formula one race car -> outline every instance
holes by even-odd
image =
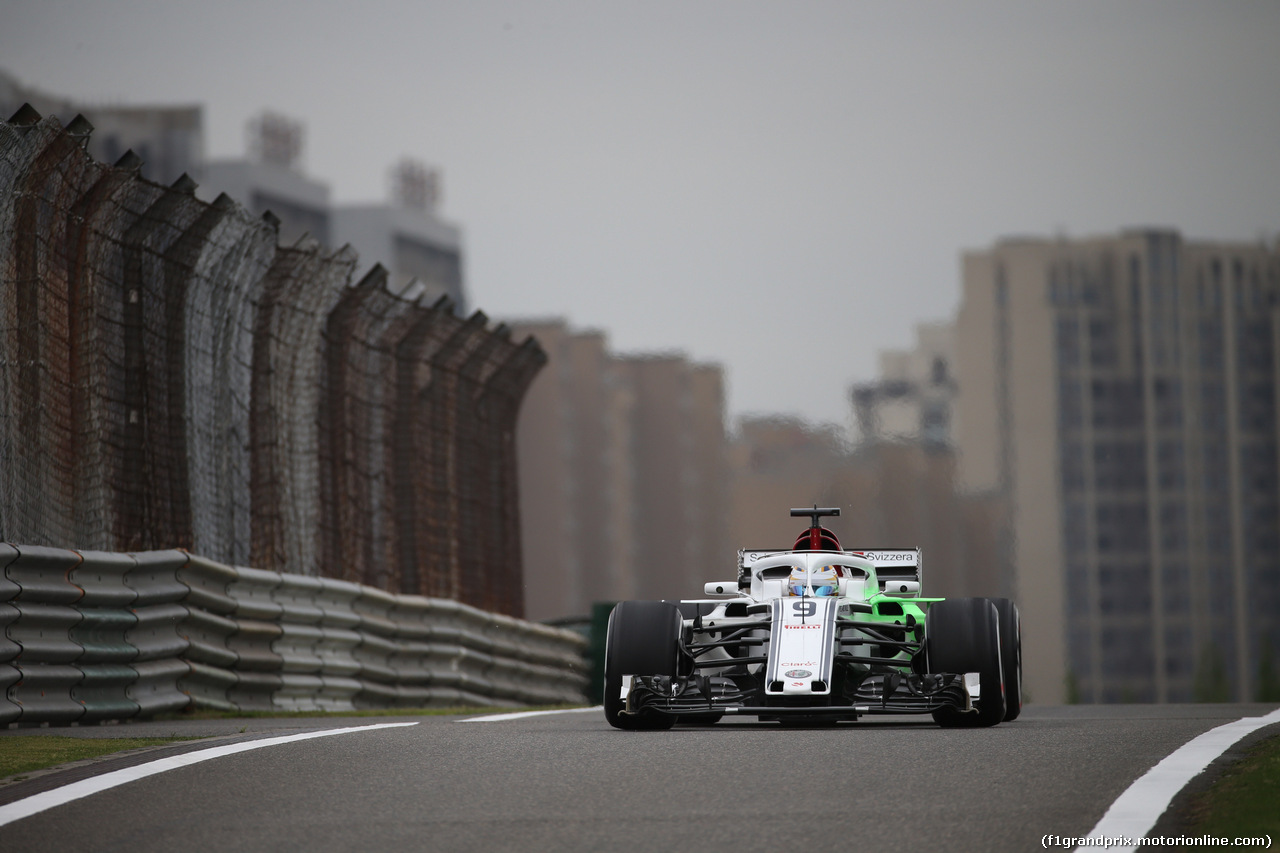
[[[759,720],[816,724],[855,720],[863,714],[929,713],[943,727],[989,726],[1016,719],[1021,709],[1021,627],[1016,605],[1004,598],[922,598],[920,549],[842,550],[834,534],[819,524],[821,516],[839,516],[839,508],[791,509],[792,517],[809,516],[812,522],[790,550],[740,550],[738,580],[706,583],[705,592],[716,599],[678,601],[623,601],[610,614],[606,643],[604,709],[609,724],[628,730],[668,729],[678,721],[713,723],[726,714],[756,716]]]

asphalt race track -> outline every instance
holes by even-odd
[[[85,728],[9,729],[1,737],[26,734],[109,736],[216,735],[211,740],[102,760],[0,786],[0,806],[88,777],[172,755],[286,734],[398,722],[417,723],[268,746],[152,775],[14,821],[0,829],[0,846],[6,851],[336,850],[525,851],[734,851],[910,849],[1016,851],[1040,849],[1043,835],[1085,836],[1131,782],[1195,736],[1232,720],[1272,712],[1272,705],[1092,706],[1028,707],[1018,721],[984,730],[941,730],[926,717],[869,718],[836,727],[794,728],[742,720],[652,734],[612,730],[598,710],[464,724],[465,717],[194,720]],[[1274,724],[1247,740],[1278,733]]]

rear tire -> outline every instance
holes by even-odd
[[[986,727],[996,725],[1004,719],[1006,711],[998,613],[993,601],[983,598],[945,600],[932,605],[925,619],[930,671],[936,673],[979,673],[980,692],[976,712],[964,712],[951,708],[941,708],[932,713],[933,719],[943,727]]]
[[[683,624],[680,613],[675,605],[660,601],[623,601],[615,607],[609,618],[606,640],[603,704],[607,721],[616,728],[628,730],[662,730],[672,728],[677,716],[652,712],[631,715],[623,714],[627,701],[621,696],[623,675],[672,676],[677,674],[679,639]]]
[[[1017,719],[1022,709],[1022,670],[1020,617],[1016,605],[1007,598],[991,599],[998,612],[1001,652],[1001,660],[1004,680],[1006,709],[1003,721],[1010,722]]]

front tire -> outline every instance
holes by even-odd
[[[677,674],[679,639],[683,624],[680,613],[675,605],[660,601],[623,601],[615,607],[609,618],[606,640],[603,705],[607,722],[616,728],[628,730],[662,730],[671,728],[676,722],[676,715],[648,712],[632,715],[624,714],[626,699],[621,696],[623,675],[672,676]]]
[[[941,708],[932,712],[933,719],[943,727],[990,727],[1005,719],[1006,708],[998,613],[993,601],[983,598],[945,600],[932,605],[926,617],[926,629],[930,668],[933,673],[979,673],[980,692],[976,711],[964,712],[951,708]]]
[[[991,599],[998,613],[1002,663],[1006,709],[1003,721],[1010,722],[1017,719],[1022,709],[1022,666],[1020,620],[1018,609],[1011,600],[1003,598]]]

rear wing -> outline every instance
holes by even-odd
[[[922,557],[920,548],[903,549],[899,548],[845,550],[839,553],[868,560],[873,564],[881,591],[885,591],[887,583],[894,581],[913,581],[920,585],[916,595],[922,595]],[[749,575],[752,567],[758,560],[780,554],[791,553],[792,549],[745,549],[739,552],[739,563],[740,575]]]

